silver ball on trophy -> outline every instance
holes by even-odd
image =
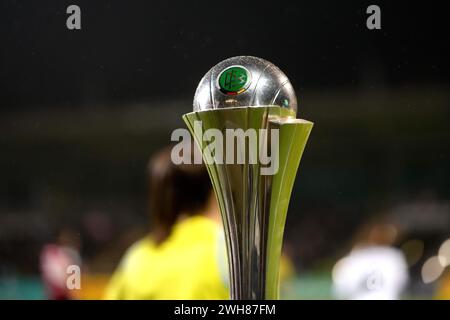
[[[194,111],[199,111],[232,107],[263,106],[275,105],[289,109],[296,113],[297,109],[297,99],[293,88],[287,76],[277,67],[273,64],[263,59],[251,56],[239,56],[227,59],[219,63],[210,69],[201,80],[197,88],[194,98]]]

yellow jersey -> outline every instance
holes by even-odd
[[[209,218],[202,216],[193,216],[181,221],[175,225],[170,235],[164,242],[157,246],[149,236],[142,239],[131,246],[126,253],[106,289],[105,299],[229,299],[229,293],[227,278],[227,272],[225,248],[221,226]]]

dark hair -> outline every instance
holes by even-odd
[[[169,235],[174,224],[175,224],[181,213],[191,215],[200,213],[205,207],[211,193],[211,185],[207,171],[204,164],[174,164],[171,159],[171,147],[167,147],[157,153],[150,159],[148,168],[149,172],[149,207],[152,220],[152,233],[154,241],[160,245]]]

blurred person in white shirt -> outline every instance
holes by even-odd
[[[357,244],[354,248],[348,255],[337,262],[333,269],[333,293],[337,299],[364,300],[399,300],[409,280],[408,267],[406,260],[402,251],[392,247],[398,232],[394,226],[380,223],[364,228],[361,233]]]

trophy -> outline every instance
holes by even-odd
[[[296,119],[297,101],[293,87],[284,73],[273,64],[260,58],[249,56],[239,56],[224,60],[209,70],[198,85],[193,102],[193,112],[184,115],[183,118],[200,149],[211,179],[220,209],[224,228],[228,259],[231,299],[250,300],[279,299],[279,267],[286,216],[292,190],[300,160],[311,130],[314,123],[300,119]]]

